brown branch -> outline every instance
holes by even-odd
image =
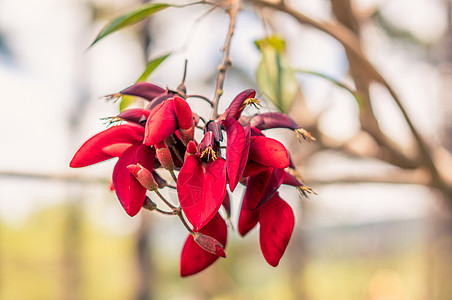
[[[241,8],[241,0],[229,0],[226,6],[226,11],[228,12],[230,20],[226,39],[225,43],[223,47],[223,57],[220,65],[216,83],[215,94],[212,102],[213,106],[212,119],[216,119],[218,116],[218,105],[220,97],[223,93],[223,89],[227,68],[231,65],[230,52],[230,48],[232,37],[234,33],[237,15]]]

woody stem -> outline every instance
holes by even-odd
[[[190,234],[194,234],[194,232],[190,227],[186,221],[182,213],[182,211],[180,207],[179,207],[174,210],[174,211],[176,214],[180,219],[185,228],[189,231]]]
[[[226,9],[230,19],[229,26],[227,34],[225,43],[223,47],[223,54],[222,61],[220,65],[216,83],[215,94],[212,102],[213,104],[212,119],[216,119],[218,116],[218,103],[220,98],[223,93],[223,89],[225,78],[227,68],[231,65],[230,52],[230,48],[232,37],[234,33],[235,26],[238,12],[240,11],[241,5],[241,0],[230,0]]]

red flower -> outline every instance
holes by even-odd
[[[146,195],[146,188],[142,186],[139,182],[129,171],[127,167],[132,164],[139,164],[151,171],[153,170],[155,151],[156,150],[143,144],[144,127],[129,123],[122,125],[114,126],[107,129],[94,136],[85,142],[75,154],[69,166],[76,168],[88,166],[115,157],[119,157],[118,161],[115,166],[113,173],[113,183],[115,191],[121,204],[127,213],[131,216],[136,215],[143,205]]]

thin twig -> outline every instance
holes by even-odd
[[[173,210],[175,210],[177,207],[172,204],[165,198],[161,194],[157,189],[155,189],[153,190],[166,205]]]
[[[213,100],[213,104],[212,119],[216,119],[218,116],[218,105],[220,97],[223,93],[223,89],[227,68],[231,65],[230,52],[230,48],[231,42],[235,27],[237,15],[241,8],[241,0],[230,0],[226,9],[229,15],[230,21],[226,39],[225,43],[223,47],[223,56],[222,61],[220,65],[216,83],[215,94]]]
[[[212,108],[213,106],[213,105],[212,101],[208,98],[204,96],[195,94],[193,95],[188,95],[186,96],[187,100],[189,98],[198,98],[203,100],[208,103]]]

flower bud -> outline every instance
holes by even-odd
[[[214,238],[203,234],[198,232],[197,232],[193,234],[194,240],[202,249],[203,249],[211,253],[221,257],[225,258],[226,256],[223,246],[223,245]]]
[[[140,182],[142,186],[149,190],[153,190],[158,188],[158,186],[151,172],[150,171],[139,164],[132,164],[128,166],[127,167],[127,168],[132,175]]]
[[[143,208],[147,209],[151,211],[156,209],[157,207],[157,205],[148,197],[146,197],[143,205]]]
[[[174,164],[172,156],[170,150],[166,145],[164,142],[162,142],[155,145],[156,149],[156,156],[163,168],[164,168],[171,171],[174,170]]]

